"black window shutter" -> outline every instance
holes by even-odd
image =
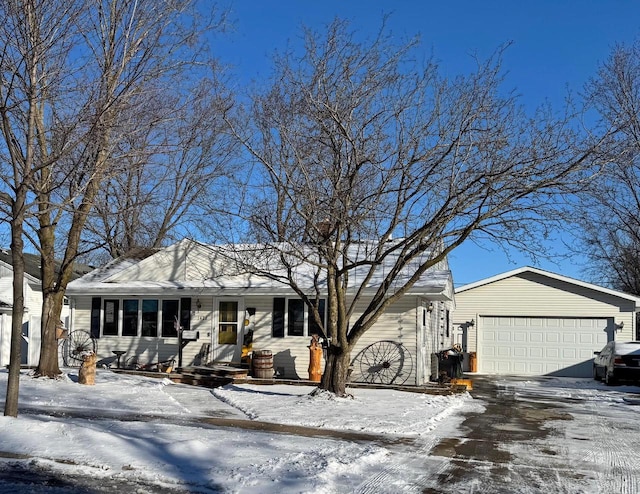
[[[181,298],[180,304],[181,306],[180,324],[181,324],[183,330],[187,331],[190,330],[191,303],[192,302],[191,298]]]
[[[100,338],[100,326],[101,304],[101,297],[93,297],[92,300],[91,310],[90,325],[90,333],[93,338]]]
[[[284,326],[285,306],[285,298],[274,298],[273,301],[272,328],[272,337],[284,337],[285,325]]]

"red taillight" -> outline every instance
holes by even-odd
[[[624,365],[624,361],[623,361],[622,357],[616,356],[614,358],[614,365]]]

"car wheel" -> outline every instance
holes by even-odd
[[[595,365],[593,365],[593,379],[600,382],[601,378],[598,372],[598,367]]]
[[[614,385],[616,381],[615,376],[613,371],[611,375],[606,367],[604,370],[604,381],[606,385]]]

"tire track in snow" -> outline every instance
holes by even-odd
[[[396,451],[390,451],[389,460],[378,473],[368,479],[354,490],[353,494],[390,494],[400,492],[422,492],[430,479],[442,473],[449,467],[450,461],[444,458],[429,457],[429,453],[439,440],[434,437],[416,449],[412,448],[410,452]],[[423,472],[435,461],[435,468],[430,468],[427,477]],[[413,473],[415,478],[410,478]]]
[[[438,432],[439,425],[446,422],[447,428],[456,428],[464,421],[464,417],[455,412],[462,410],[468,412],[481,405],[465,400],[456,406],[444,410],[432,419],[433,427],[428,431],[423,431],[423,435],[415,441],[415,447],[407,445],[403,451],[394,450],[390,448],[390,459],[377,474],[368,479],[354,490],[353,494],[394,494],[398,492],[422,492],[432,484],[434,479],[443,473],[449,468],[451,460],[447,458],[431,456],[430,453],[437,444],[444,438],[445,434]]]
[[[640,441],[640,432],[635,428],[633,423],[628,423],[622,419],[616,420],[616,408],[630,406],[622,404],[596,403],[591,402],[586,412],[581,417],[581,422],[586,421],[587,425],[581,425],[580,429],[588,431],[590,436],[589,445],[583,455],[582,460],[593,464],[597,482],[600,492],[610,492],[634,494],[640,491],[640,458],[634,454],[636,446]],[[622,428],[616,425],[619,421],[626,426]],[[624,428],[625,433],[621,432]]]

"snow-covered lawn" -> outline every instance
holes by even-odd
[[[640,492],[640,434],[636,426],[640,417],[640,386],[609,387],[589,379],[549,378],[488,378],[496,388],[495,395],[478,392],[441,396],[388,390],[352,389],[353,399],[337,399],[328,395],[308,396],[313,387],[286,385],[228,385],[215,390],[176,384],[168,380],[131,376],[99,368],[95,387],[77,384],[77,371],[69,368],[66,378],[58,380],[33,379],[26,370],[21,374],[19,418],[0,417],[0,493],[65,493],[134,492],[138,494],[211,493],[349,493],[372,494],[438,492],[492,492],[548,493],[581,492]],[[55,488],[30,484],[27,490],[18,490],[32,474],[36,482],[50,479]],[[530,420],[549,433],[522,435]],[[7,371],[0,371],[0,397],[6,388]],[[495,410],[504,397],[505,409]],[[519,414],[512,413],[507,407],[518,407]],[[518,415],[525,423],[511,420]]]
[[[416,452],[427,454],[437,439],[461,422],[461,411],[482,408],[468,393],[444,396],[386,390],[352,389],[353,399],[335,399],[328,395],[309,397],[312,387],[283,385],[230,385],[212,390],[173,383],[169,380],[119,374],[99,368],[95,386],[78,385],[76,370],[69,369],[66,378],[59,380],[34,379],[24,370],[20,384],[20,407],[26,411],[17,418],[0,417],[0,454],[13,453],[29,456],[30,467],[58,472],[62,475],[80,475],[121,480],[184,489],[191,492],[387,492],[412,491],[413,480],[420,475],[421,462],[416,460]],[[411,441],[411,454],[400,444],[312,437],[216,426],[195,420],[201,417],[236,419],[372,434]],[[0,373],[0,397],[6,388],[7,373]],[[367,485],[378,485],[377,489],[370,491]]]

